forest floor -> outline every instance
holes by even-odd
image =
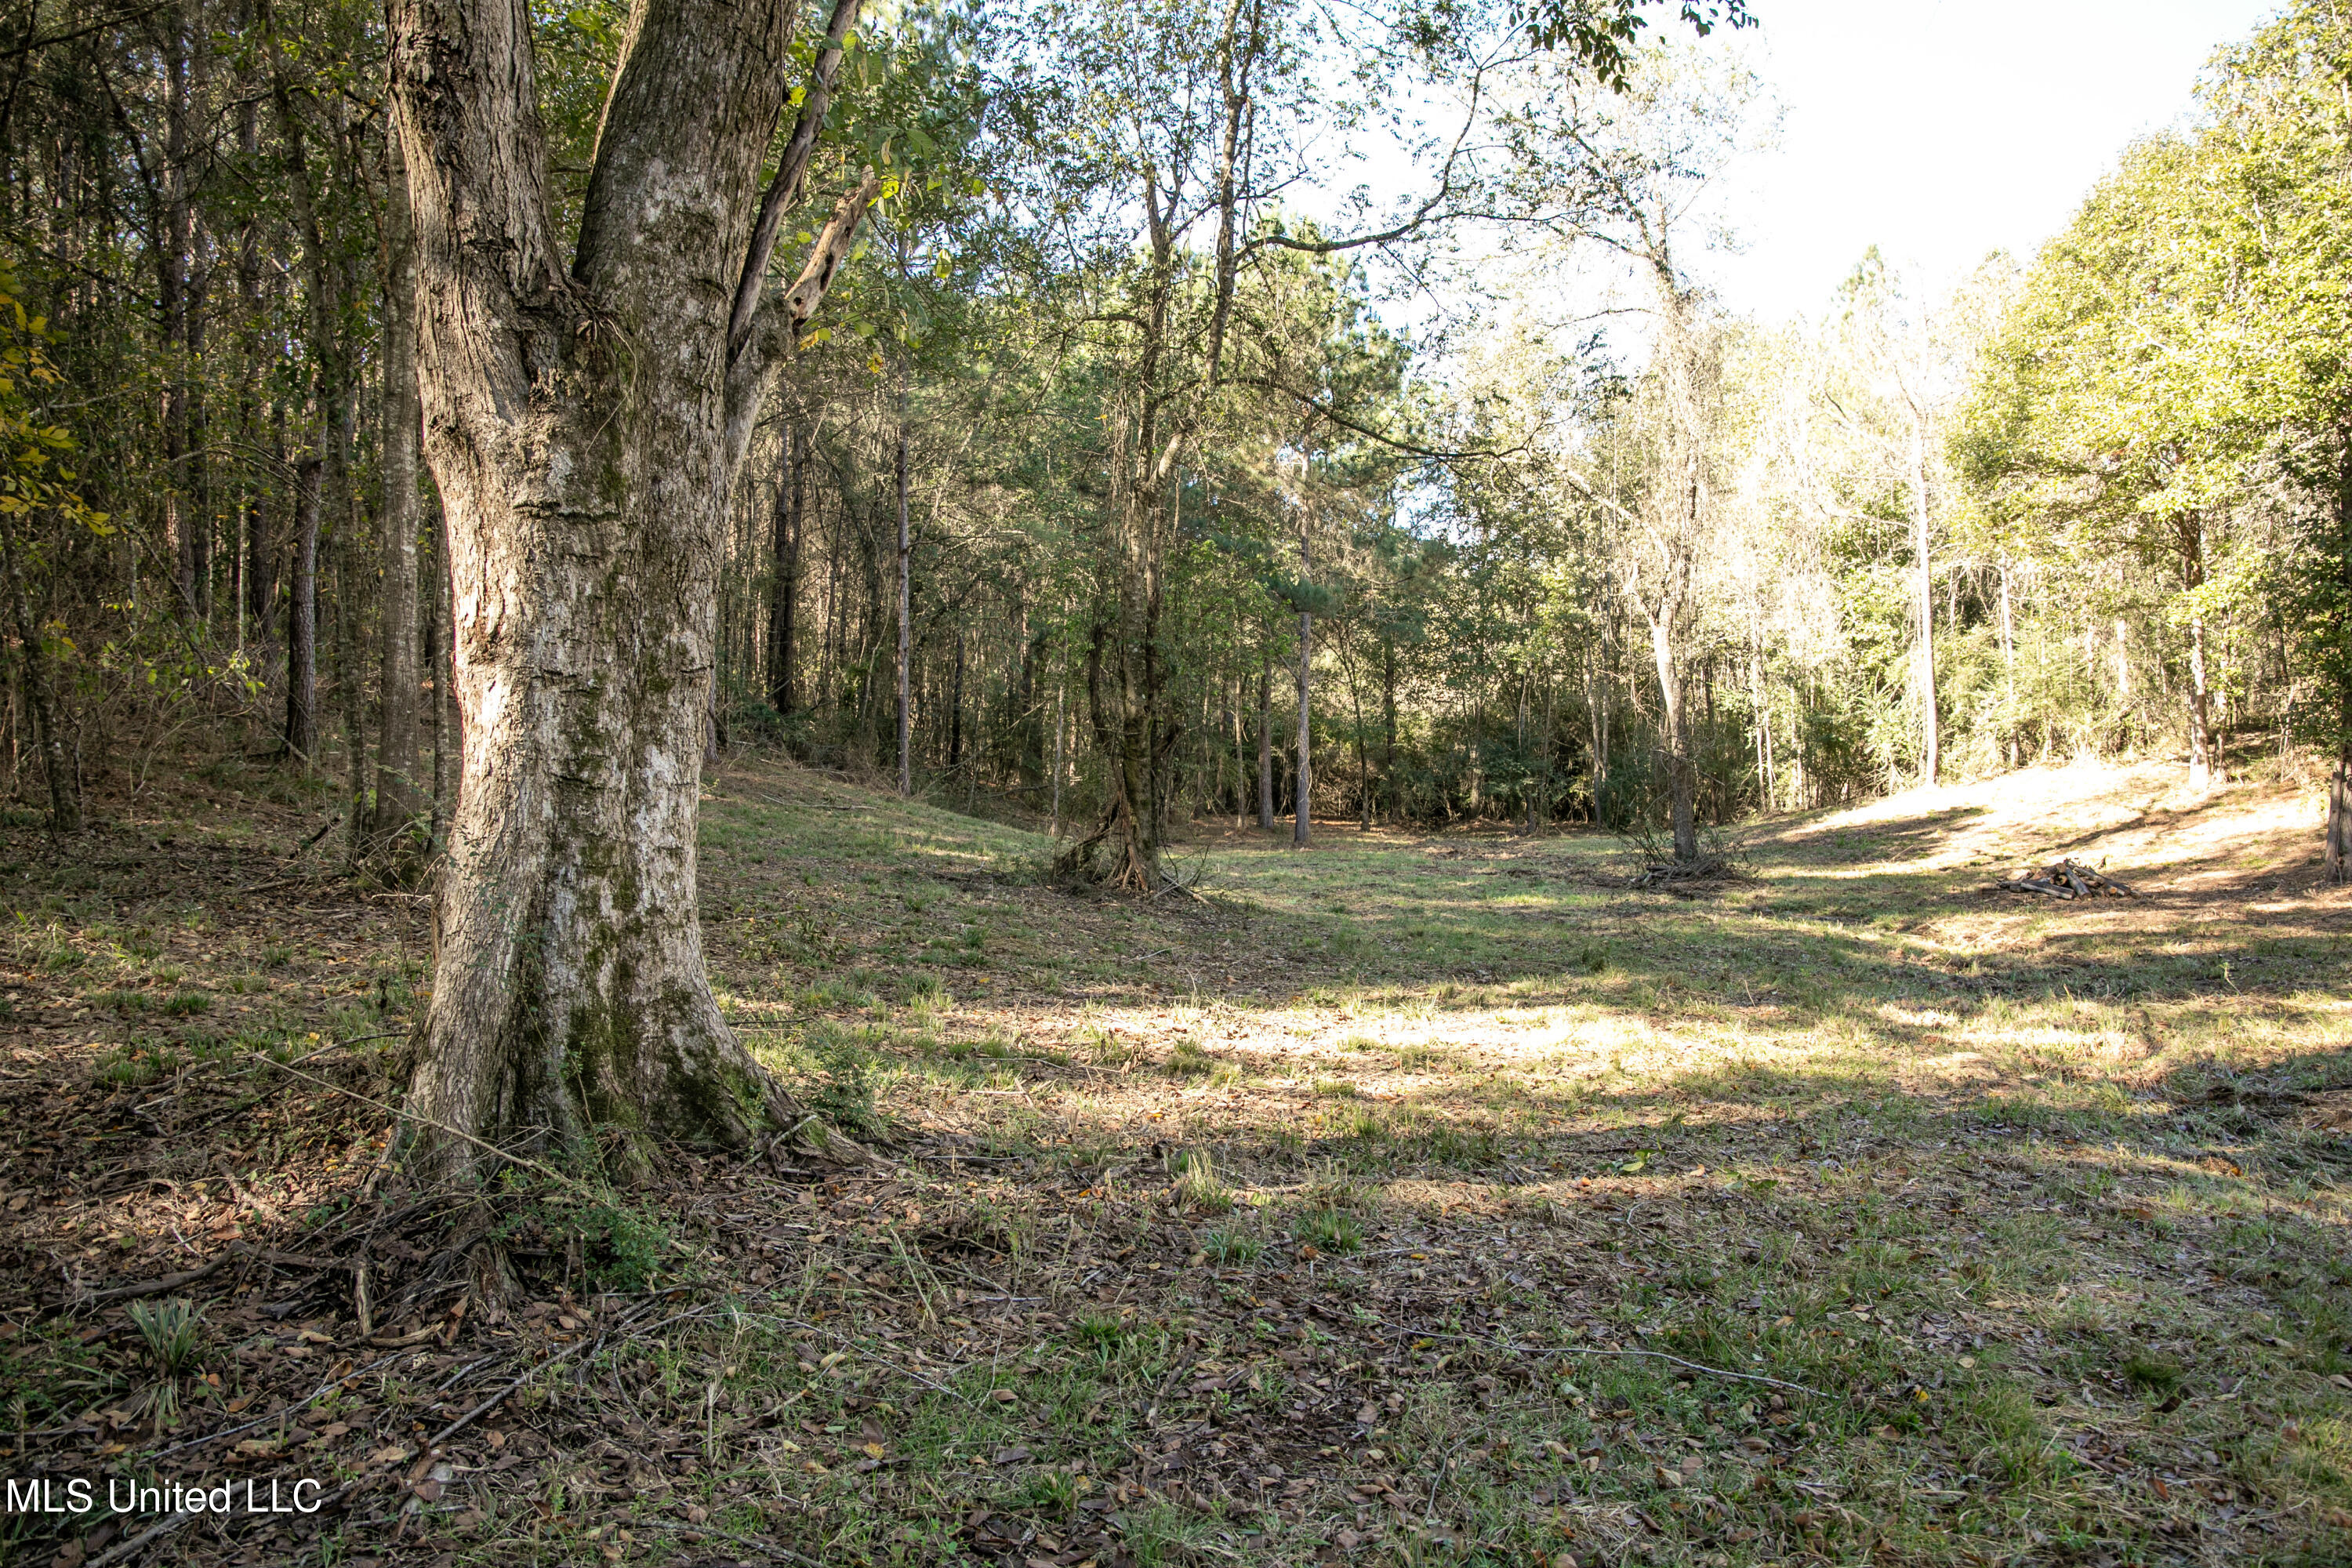
[[[724,1007],[755,1049],[880,1163],[674,1157],[651,1191],[519,1186],[499,1198],[520,1294],[474,1305],[433,1247],[451,1201],[383,1173],[395,1054],[430,975],[425,904],[328,875],[330,805],[232,765],[162,782],[61,855],[28,826],[0,837],[0,1373],[16,1479],[96,1480],[95,1513],[0,1512],[0,1559],[79,1568],[126,1562],[404,1563],[2345,1563],[2352,1549],[2352,897],[2316,889],[2315,795],[2257,782],[2189,797],[2168,767],[2047,769],[1752,827],[1738,878],[1666,892],[1628,888],[1625,849],[1605,835],[1318,830],[1313,850],[1204,823],[1181,856],[1196,892],[1138,903],[1046,886],[1047,839],[776,763],[740,761],[709,784],[703,868],[707,947]],[[2000,875],[2062,855],[2105,865],[2140,897],[2071,903],[1988,890]],[[234,1483],[232,1514],[106,1513],[107,1480]],[[306,1477],[317,1514],[263,1509]]]

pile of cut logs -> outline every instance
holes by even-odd
[[[1995,885],[1995,890],[2036,894],[2064,900],[2103,897],[2137,897],[2134,888],[2072,859],[2063,859],[2033,872],[2030,872]]]

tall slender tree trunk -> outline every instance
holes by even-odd
[[[323,461],[310,456],[297,465],[294,555],[288,623],[287,703],[284,739],[287,751],[306,768],[315,765],[319,742],[317,702],[317,558],[320,535]]]
[[[1932,787],[1940,783],[1940,727],[1934,640],[1930,525],[1925,415],[1915,407],[1910,419],[1909,479],[1915,558],[1916,616],[1916,673],[1919,683],[1923,750],[1922,782]]]
[[[2339,430],[2338,479],[2333,515],[2334,537],[2327,541],[2330,582],[2320,623],[2326,633],[2323,670],[2331,690],[2336,763],[2328,791],[2328,803],[2323,837],[2323,859],[2326,880],[2336,885],[2352,884],[2352,429]]]
[[[796,7],[779,0],[650,0],[636,9],[609,89],[572,261],[557,254],[531,49],[533,14],[522,0],[392,0],[389,32],[393,111],[405,156],[416,234],[419,361],[426,447],[447,521],[463,768],[436,912],[437,957],[431,1008],[415,1047],[408,1100],[429,1169],[481,1173],[496,1166],[479,1144],[547,1148],[643,1173],[648,1135],[735,1145],[803,1119],[725,1025],[709,985],[698,915],[696,819],[706,718],[715,679],[719,561],[733,483],[776,367],[829,285],[880,182],[870,175],[841,200],[791,289],[767,291],[771,251],[751,244],[763,163],[785,104]]]
[[[1693,772],[1687,739],[1686,697],[1670,626],[1665,619],[1654,619],[1651,626],[1653,661],[1660,689],[1662,742],[1669,775],[1669,809],[1674,854],[1682,863],[1695,862],[1698,856]]]
[[[954,658],[950,687],[948,767],[952,771],[961,768],[963,758],[964,734],[963,717],[967,637],[960,627],[954,635]]]
[[[783,473],[777,495],[772,546],[772,585],[766,657],[769,703],[780,714],[789,714],[798,706],[793,664],[802,541],[804,535],[806,472],[805,429],[800,422],[788,420],[783,435]]]
[[[2003,664],[2006,752],[2010,767],[2013,770],[2021,764],[2015,727],[2017,722],[2016,700],[2014,630],[2011,607],[2010,563],[2005,553],[2000,557],[1998,592],[1999,628]]]
[[[1058,839],[1061,832],[1063,787],[1066,770],[1067,672],[1061,659],[1056,657],[1055,678],[1055,703],[1051,819],[1051,835]]]
[[[1384,735],[1384,752],[1381,784],[1386,802],[1384,816],[1392,823],[1402,821],[1402,805],[1398,790],[1396,764],[1397,732],[1396,662],[1393,644],[1384,636],[1381,641],[1382,661],[1382,700]]]
[[[2189,781],[2192,788],[2204,789],[2212,782],[2214,764],[2203,612],[2193,602],[2207,580],[2202,516],[2195,516],[2179,524],[2185,586],[2192,601],[2189,622],[2189,668],[2190,688],[2188,720],[2189,738]]]
[[[42,616],[35,609],[16,540],[5,523],[0,523],[0,570],[5,570],[9,610],[18,639],[19,679],[31,725],[34,748],[41,761],[49,798],[51,833],[61,837],[78,835],[83,827],[78,745],[64,734]]]
[[[1258,684],[1257,762],[1257,801],[1259,827],[1265,832],[1274,829],[1276,815],[1273,755],[1271,696],[1271,672],[1272,652],[1270,640],[1263,648]]]
[[[383,348],[383,366],[378,458],[382,490],[378,520],[382,536],[382,572],[379,591],[380,700],[373,838],[378,847],[388,847],[399,836],[411,835],[430,808],[422,797],[419,763],[421,676],[417,636],[421,513],[418,489],[421,430],[415,362],[415,265],[400,140],[387,135]]]
[[[1298,655],[1296,681],[1297,728],[1293,845],[1303,848],[1310,842],[1312,772],[1311,742],[1311,695],[1312,615],[1302,609],[1298,616]],[[1307,542],[1302,534],[1301,548],[1302,579],[1308,564]]]
[[[897,625],[897,713],[898,790],[901,797],[911,796],[911,712],[909,696],[911,591],[911,559],[908,501],[908,446],[902,398],[901,423],[896,448],[898,602]]]
[[[201,615],[198,598],[204,545],[200,535],[208,523],[195,515],[189,457],[189,330],[188,267],[194,245],[191,161],[196,138],[192,100],[194,58],[199,26],[194,6],[183,1],[163,14],[162,60],[165,102],[162,208],[154,233],[164,378],[161,420],[166,479],[163,499],[165,532],[173,548],[175,581],[182,611],[193,618]]]
[[[448,726],[446,719],[452,682],[443,631],[447,623],[447,585],[444,552],[437,543],[438,528],[428,574],[424,580],[425,614],[420,644],[421,677],[430,682],[429,715],[430,786],[427,845],[437,847],[444,840],[446,818],[446,787],[451,772],[448,763]]]

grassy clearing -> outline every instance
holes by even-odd
[[[6,1184],[6,1380],[31,1461],[127,1463],[281,1404],[268,1454],[175,1458],[231,1474],[292,1454],[354,1489],[328,1526],[186,1531],[173,1549],[273,1561],[712,1562],[1307,1563],[2334,1563],[2352,1555],[2352,1037],[2345,897],[2309,890],[2307,803],[2261,784],[2185,802],[2155,773],[2050,771],[1777,825],[1754,839],[1751,877],[1688,897],[1623,889],[1605,838],[1332,832],[1308,855],[1218,832],[1197,843],[1206,902],[1092,900],[1044,887],[1041,838],[781,769],[740,766],[713,783],[705,825],[706,921],[715,974],[736,1026],[831,1120],[891,1152],[887,1173],[682,1163],[666,1189],[587,1215],[545,1201],[518,1254],[531,1307],[364,1373],[348,1285],[285,1283],[217,1301],[172,1373],[125,1309],[45,1317],[64,1285],[149,1278],[233,1231],[288,1250],[290,1216],[347,1197],[382,1127],[349,1103],[289,1094],[253,1057],[399,1029],[425,977],[410,906],[319,887],[289,907],[223,897],[212,861],[262,835],[249,811],[183,852],[187,876],[99,887],[14,841]],[[2147,897],[2075,909],[1981,892],[2001,871],[2058,848],[2135,879]],[[467,1392],[561,1355],[487,1421],[425,1451]],[[202,1140],[157,1138],[163,1093],[212,1117]],[[327,1058],[353,1084],[389,1089],[365,1043]],[[354,1360],[315,1405],[316,1360]]]

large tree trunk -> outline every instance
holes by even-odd
[[[380,432],[382,577],[378,599],[381,689],[372,840],[381,849],[411,834],[428,808],[423,797],[419,763],[421,676],[417,638],[419,500],[417,486],[421,422],[415,375],[415,271],[405,177],[398,137],[388,135],[382,402]]]
[[[394,0],[391,26],[393,103],[408,169],[419,265],[419,363],[428,454],[446,513],[463,768],[436,914],[438,957],[431,1009],[416,1045],[407,1107],[425,1131],[425,1163],[441,1169],[484,1169],[478,1143],[580,1151],[610,1133],[625,1170],[642,1169],[648,1135],[741,1145],[761,1123],[793,1125],[798,1111],[727,1028],[709,991],[698,920],[696,807],[716,651],[716,580],[727,500],[776,357],[823,296],[878,184],[870,176],[837,207],[798,284],[730,334],[738,281],[764,279],[769,258],[750,247],[761,166],[783,104],[794,7],[777,0],[650,0],[639,7],[606,106],[573,266],[562,267],[551,232],[530,50],[531,12],[520,0]]]

